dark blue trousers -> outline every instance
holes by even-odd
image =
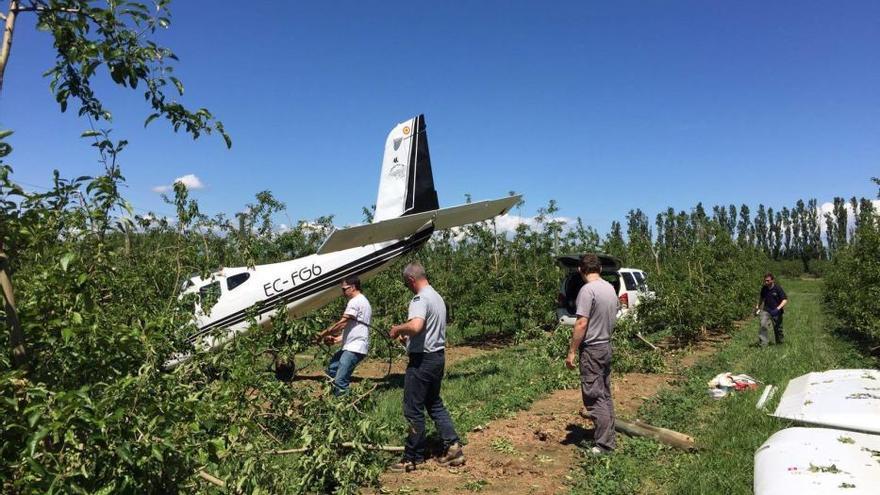
[[[405,445],[404,458],[411,461],[420,462],[424,460],[426,439],[425,428],[425,409],[434,422],[445,447],[460,441],[451,418],[440,396],[441,384],[445,367],[445,352],[441,350],[433,353],[411,353],[405,375],[403,403],[404,414],[410,428]]]

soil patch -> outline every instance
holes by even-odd
[[[365,489],[364,493],[478,493],[512,495],[530,495],[567,493],[569,488],[566,484],[570,470],[578,466],[582,456],[578,444],[592,439],[593,429],[590,421],[581,417],[579,413],[582,403],[579,389],[554,391],[550,396],[535,402],[529,410],[522,411],[508,418],[498,419],[467,433],[466,465],[458,468],[441,467],[432,458],[413,473],[399,474],[387,472],[380,479],[381,489]],[[632,419],[642,403],[674,383],[678,378],[677,374],[659,374],[627,373],[612,375],[612,396],[617,417]],[[707,338],[683,350],[670,355],[670,366],[677,371],[691,366],[701,358],[710,354],[730,337],[710,332]]]
[[[580,389],[557,391],[510,418],[493,421],[468,433],[465,451],[468,460],[465,466],[458,468],[445,468],[430,460],[415,472],[404,474],[385,473],[381,480],[381,493],[463,493],[478,491],[482,493],[512,495],[527,494],[554,494],[568,491],[565,483],[569,470],[578,464],[581,455],[576,447],[578,443],[591,439],[593,430],[590,421],[579,416],[581,402]],[[676,376],[636,373],[612,376],[612,394],[617,414],[623,417],[632,417],[642,402],[673,381]]]

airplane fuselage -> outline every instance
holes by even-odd
[[[288,261],[251,267],[226,268],[205,279],[195,277],[183,294],[199,294],[201,304],[197,304],[194,319],[197,330],[186,339],[200,352],[222,345],[250,327],[253,321],[264,326],[283,308],[293,317],[298,317],[323,306],[340,295],[339,286],[345,277],[355,275],[366,281],[396,259],[424,244],[431,236],[433,229],[427,228],[404,240],[390,241],[324,254],[316,254]],[[165,366],[172,367],[189,359],[190,354],[174,356]],[[210,308],[203,307],[209,298],[205,296],[210,289],[216,291],[216,301]]]

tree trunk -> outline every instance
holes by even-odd
[[[698,448],[692,437],[675,431],[657,427],[643,423],[638,422],[632,423],[619,419],[615,418],[615,429],[623,433],[633,436],[639,436],[651,438],[671,446],[688,451],[696,451]]]
[[[13,38],[14,29],[20,1],[18,0],[10,0],[9,5],[9,9],[6,15],[5,25],[3,34],[2,43],[0,46],[0,94],[2,91],[5,71],[11,49]]]
[[[19,321],[16,308],[12,281],[8,271],[8,259],[1,246],[0,249],[0,293],[4,302],[4,310],[6,315],[6,319],[10,332],[10,336],[9,343],[12,350],[13,365],[17,368],[22,368],[27,362],[27,354],[25,343],[24,334]]]

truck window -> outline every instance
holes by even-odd
[[[639,288],[639,290],[644,291],[648,291],[648,288],[646,284],[646,275],[642,272],[638,271],[633,273]]]
[[[637,285],[632,273],[628,272],[622,272],[621,274],[625,284],[625,286],[628,291],[637,290]]]

